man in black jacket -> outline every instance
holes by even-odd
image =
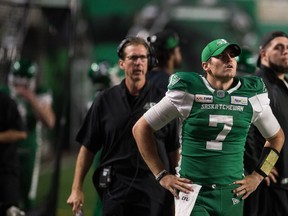
[[[285,33],[280,31],[276,31],[267,34],[262,38],[261,43],[259,56],[257,64],[259,68],[256,74],[262,78],[267,88],[269,97],[271,101],[270,105],[274,114],[287,137],[288,132],[288,80],[286,76],[288,73],[288,35]],[[272,216],[284,216],[288,215],[288,137],[286,139],[278,161],[269,176],[265,178],[265,179],[258,188],[245,202],[245,216]],[[253,160],[256,162],[260,157],[262,146],[266,142],[255,127],[251,127],[250,131],[247,138],[246,147],[246,152],[245,167],[248,172],[252,170],[254,165]],[[250,158],[252,154],[254,157]]]
[[[82,144],[77,161],[71,195],[66,202],[71,205],[74,215],[82,207],[84,200],[84,195],[82,189],[84,179],[87,172],[90,167],[96,152],[102,149],[101,153],[100,164],[94,175],[94,183],[99,193],[103,204],[102,215],[105,216],[167,216],[172,215],[173,196],[165,191],[155,179],[139,153],[137,146],[132,134],[132,128],[136,121],[152,106],[161,100],[165,93],[165,91],[150,84],[146,79],[147,68],[151,67],[154,61],[148,45],[144,39],[132,37],[122,41],[118,47],[119,67],[125,71],[125,78],[120,84],[99,93],[93,103],[76,138],[78,142]],[[166,167],[174,173],[179,158],[178,149],[179,147],[177,129],[177,121],[155,134],[158,144],[157,148],[159,153],[165,161]],[[170,204],[165,203],[170,199]]]
[[[0,215],[26,215],[18,208],[19,204],[19,164],[17,152],[18,148],[17,143],[20,140],[27,139],[27,133],[25,132],[22,120],[16,104],[14,100],[4,93],[0,92]]]

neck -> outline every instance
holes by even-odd
[[[168,63],[166,69],[167,74],[169,75],[173,74],[174,70],[174,66],[173,61],[168,61]]]
[[[127,79],[125,79],[125,83],[126,87],[131,95],[136,96],[138,96],[140,94],[141,90],[144,86],[145,84],[145,80],[134,81]]]
[[[276,73],[277,77],[281,80],[284,80],[285,76],[285,74],[283,73]]]
[[[172,67],[168,65],[167,66],[159,67],[155,70],[158,71],[166,71],[164,72],[170,76],[174,71],[173,65]]]
[[[218,80],[213,77],[209,77],[211,76],[207,77],[207,80],[214,89],[221,90],[227,90],[232,86],[234,79],[234,78],[228,80],[223,82],[223,81]]]
[[[268,63],[264,61],[262,64],[266,67],[273,71],[280,80],[284,80],[285,76],[285,68],[272,63],[268,64]]]

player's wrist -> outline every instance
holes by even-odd
[[[167,170],[163,169],[165,170],[160,171],[155,177],[155,180],[159,182],[160,182],[161,179],[165,176],[169,174]]]
[[[264,176],[263,176],[257,172],[255,171],[253,172],[252,172],[251,176],[252,176],[260,183],[264,178]]]

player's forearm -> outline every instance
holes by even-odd
[[[178,166],[179,158],[180,160],[179,147],[178,149],[174,151],[169,153],[169,164],[170,162],[171,173],[175,174],[176,172],[175,168]]]
[[[161,172],[164,168],[163,162],[161,160],[158,154],[157,147],[154,137],[152,128],[150,126],[143,117],[134,125],[133,130],[133,134],[137,144],[139,150],[144,160],[151,171],[155,176]]]

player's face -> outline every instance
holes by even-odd
[[[264,51],[264,55],[262,61],[263,62],[267,61],[268,65],[268,67],[270,67],[275,71],[279,73],[288,73],[288,38],[284,37],[276,37],[276,38],[272,40]]]
[[[124,70],[126,79],[128,79],[135,82],[139,81],[144,80],[147,72],[148,62],[148,51],[144,45],[130,45],[125,48],[124,53],[125,55],[123,61],[121,58],[119,61],[120,68]]]
[[[226,82],[234,78],[236,74],[237,64],[233,50],[229,47],[227,49],[223,51],[220,55],[213,57],[206,63],[206,68],[203,69],[207,72],[207,77],[212,76],[215,80]]]

